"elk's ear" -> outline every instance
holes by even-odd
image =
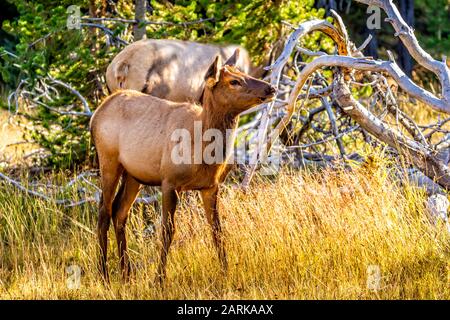
[[[225,63],[225,65],[231,66],[235,66],[237,63],[239,59],[240,50],[238,47],[233,54]]]
[[[221,64],[220,56],[216,56],[215,60],[214,61],[211,65],[206,73],[205,78],[206,85],[210,88],[214,87],[215,85],[219,80]]]

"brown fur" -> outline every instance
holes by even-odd
[[[129,263],[126,248],[125,226],[129,210],[137,195],[141,184],[161,186],[162,192],[162,241],[163,245],[158,272],[159,279],[164,278],[167,253],[175,231],[174,216],[179,192],[189,190],[200,190],[208,220],[211,225],[215,244],[224,270],[227,266],[225,250],[223,244],[217,204],[218,187],[228,172],[226,163],[214,164],[175,164],[171,158],[171,153],[177,142],[171,139],[172,132],[176,129],[185,128],[194,136],[194,121],[202,121],[203,131],[213,127],[224,133],[228,129],[235,129],[239,113],[274,96],[275,89],[267,83],[249,76],[228,65],[221,68],[218,56],[206,73],[206,83],[203,96],[203,107],[196,104],[172,102],[131,90],[119,91],[108,97],[96,111],[91,120],[91,130],[99,158],[102,187],[102,200],[99,211],[98,233],[101,252],[101,269],[106,279],[108,279],[106,264],[107,232],[111,219],[115,228],[123,275],[127,280],[129,271]],[[122,185],[116,196],[114,194],[121,175]],[[237,60],[238,49],[227,64]],[[202,151],[206,144],[201,142]]]
[[[184,102],[189,101],[200,102],[201,94],[203,90],[203,77],[216,56],[220,55],[224,61],[229,58],[237,47],[233,45],[224,47],[193,42],[176,40],[169,40],[143,39],[128,46],[115,57],[107,69],[106,76],[107,86],[111,92],[122,89],[132,89],[172,101]],[[245,49],[240,48],[241,53],[236,64],[239,69],[246,73],[253,71],[255,76],[261,74],[261,70],[252,66],[248,53]],[[179,79],[187,79],[181,83]]]

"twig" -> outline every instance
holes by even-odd
[[[317,141],[311,143],[293,146],[289,146],[287,147],[288,149],[307,148],[318,145],[334,141],[341,138],[347,134],[352,132],[359,128],[361,126],[357,125],[356,125],[342,132],[341,132],[335,136],[324,139]]]
[[[369,44],[373,37],[370,33],[369,35],[366,39],[361,45],[361,46],[357,48],[357,52],[358,51],[362,52],[367,46]]]
[[[86,21],[91,21],[95,22],[97,21],[118,22],[123,23],[134,24],[141,23],[145,25],[160,25],[177,26],[181,26],[185,27],[189,25],[201,24],[202,23],[210,21],[214,21],[216,19],[213,17],[207,18],[191,21],[181,22],[159,21],[147,21],[149,20],[138,21],[134,19],[112,18],[106,18],[100,17],[96,18],[90,17],[82,17],[81,20]]]
[[[84,106],[85,112],[85,114],[93,115],[87,101],[86,100],[78,91],[68,84],[60,80],[58,80],[50,76],[49,77],[49,78],[52,82],[61,86],[67,89],[75,95],[77,96]]]
[[[117,41],[119,43],[123,45],[128,45],[129,43],[121,38],[114,35],[113,31],[112,31],[103,25],[99,24],[87,23],[81,23],[80,26],[85,27],[89,27],[101,29],[108,37],[113,39]]]
[[[323,105],[324,105],[328,115],[330,122],[333,134],[336,140],[337,145],[341,155],[344,160],[346,155],[346,154],[344,146],[336,123],[336,119],[333,111],[329,102],[327,98],[322,98],[321,100]]]
[[[80,174],[75,178],[73,179],[63,187],[59,187],[59,189],[66,189],[81,180],[92,186],[97,190],[92,197],[87,197],[78,201],[73,201],[69,199],[55,199],[42,193],[26,188],[22,184],[15,180],[7,176],[0,172],[0,179],[4,180],[15,187],[19,190],[25,193],[35,197],[40,198],[46,201],[53,202],[59,205],[63,205],[66,207],[73,207],[92,202],[99,203],[100,201],[100,197],[101,189],[91,182],[86,179],[87,176],[93,176],[97,174],[92,171],[88,171]],[[140,197],[136,199],[137,203],[149,204],[159,200],[159,196],[157,195],[153,196],[147,197]]]

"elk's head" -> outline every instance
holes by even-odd
[[[239,71],[235,66],[239,56],[239,48],[234,53],[222,67],[219,55],[217,56],[205,75],[205,92],[212,96],[216,103],[226,109],[227,113],[238,114],[254,106],[271,100],[275,98],[275,88],[265,81],[259,80]]]

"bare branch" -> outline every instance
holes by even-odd
[[[336,100],[340,106],[344,108],[348,114],[366,130],[373,135],[390,146],[398,150],[406,159],[416,166],[430,178],[447,190],[450,190],[450,170],[447,165],[437,158],[433,151],[416,142],[405,137],[399,133],[393,130],[368,111],[364,106],[353,98],[350,90],[344,80],[342,75],[338,75],[336,81],[334,88],[334,93]]]
[[[442,105],[446,107],[441,110],[447,113],[450,113],[450,70],[444,61],[440,61],[433,59],[431,55],[422,48],[414,34],[414,30],[405,22],[396,6],[392,0],[355,0],[358,2],[372,6],[377,6],[384,10],[387,16],[386,20],[392,24],[397,35],[413,58],[421,65],[435,74],[441,80],[442,96]]]
[[[210,21],[214,21],[216,19],[213,17],[207,18],[191,21],[180,22],[158,21],[153,21],[145,20],[138,22],[137,20],[133,19],[114,18],[100,17],[92,18],[94,17],[82,17],[81,20],[86,21],[99,22],[103,21],[112,22],[117,22],[130,24],[134,24],[141,23],[145,25],[158,25],[177,26],[181,26],[185,27],[191,25],[199,24]]]
[[[357,50],[362,52],[367,46],[369,44],[373,37],[370,33],[369,35],[366,39],[361,45],[361,46],[357,48]]]
[[[450,105],[418,86],[404,74],[396,64],[392,62],[368,60],[368,59],[339,56],[328,56],[320,56],[304,67],[299,76],[296,85],[290,95],[287,108],[288,112],[276,128],[277,131],[283,130],[286,126],[295,110],[295,106],[298,94],[311,74],[317,70],[324,67],[341,67],[365,71],[380,72],[386,72],[399,83],[400,86],[411,96],[433,107],[437,110],[445,112],[447,109],[450,110]],[[271,137],[272,140],[277,137]]]
[[[298,42],[303,36],[313,31],[321,31],[333,38],[338,46],[338,52],[345,54],[348,54],[348,49],[341,34],[337,31],[333,25],[326,21],[314,19],[316,20],[307,21],[301,24],[290,36],[287,41],[283,51],[273,65],[268,68],[271,72],[270,77],[270,83],[278,89],[282,71]],[[258,138],[258,145],[251,158],[252,165],[250,167],[247,171],[242,184],[243,189],[248,188],[250,182],[256,169],[258,158],[266,144],[266,136],[269,125],[269,119],[272,113],[274,103],[270,103],[263,112]]]
[[[342,158],[345,158],[346,152],[345,154],[345,150],[341,137],[342,137],[339,131],[336,123],[336,119],[334,113],[328,100],[328,98],[322,98],[321,100],[326,109],[330,122],[333,134],[336,140],[337,145],[341,154]]]
[[[64,190],[72,186],[79,181],[83,181],[97,190],[93,196],[82,199],[78,201],[73,201],[69,199],[56,199],[52,197],[36,191],[27,188],[17,181],[11,178],[0,172],[0,179],[2,179],[16,188],[21,191],[31,196],[35,197],[67,207],[73,207],[92,202],[99,203],[100,201],[100,189],[94,184],[86,179],[86,177],[91,176],[97,175],[97,173],[92,171],[87,171],[80,174],[64,186],[62,187],[56,187],[59,189]],[[156,194],[155,196],[145,197],[140,197],[136,199],[136,202],[139,203],[149,204],[153,202],[158,201],[159,198]]]
[[[103,25],[102,24],[86,23],[81,23],[80,25],[83,27],[89,27],[101,29],[107,36],[108,38],[112,38],[113,39],[119,43],[123,45],[127,45],[130,44],[126,41],[114,35],[113,31],[112,31]]]
[[[84,106],[85,112],[85,114],[90,115],[92,115],[92,112],[86,100],[78,91],[68,84],[64,82],[53,78],[54,77],[49,76],[49,78],[52,82],[61,86],[67,89],[75,95],[77,96]]]

